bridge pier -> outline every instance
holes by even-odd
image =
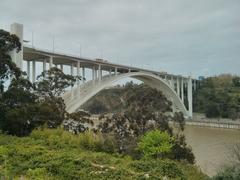
[[[85,67],[82,67],[82,82],[85,83]]]
[[[95,66],[94,69],[95,81],[96,81],[98,77],[97,76],[97,70]]]
[[[177,82],[177,94],[180,98],[180,86],[179,79],[178,76],[176,80]]]
[[[80,77],[80,63],[81,62],[77,61],[77,76]],[[80,81],[78,79],[77,82],[78,86],[80,83]]]
[[[35,82],[36,74],[36,63],[34,59],[32,62],[32,82],[34,83]]]
[[[174,83],[173,76],[171,76],[170,79],[170,84],[173,89],[174,89]]]
[[[184,78],[182,78],[181,81],[181,99],[184,105]]]
[[[92,81],[96,80],[95,79],[95,69],[96,68],[92,67]]]
[[[46,70],[46,59],[44,59],[43,62],[43,72],[47,71]]]
[[[27,61],[27,77],[30,82],[30,61]]]
[[[101,65],[99,63],[98,68],[98,79],[100,83],[102,76],[102,74]]]
[[[190,76],[188,79],[188,109],[189,117],[192,118],[193,109],[192,106],[192,79]]]
[[[72,77],[74,74],[74,67],[72,62],[70,69],[70,73]]]
[[[49,59],[49,68],[50,70],[53,66],[53,56],[50,56]]]
[[[21,50],[17,53],[15,49],[11,52],[10,53],[10,57],[11,55],[12,61],[17,65],[18,69],[19,67],[22,71],[23,67],[23,24],[13,23],[12,25],[11,23],[10,32],[11,34],[15,34],[18,37],[21,44]]]

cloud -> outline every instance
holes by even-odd
[[[177,74],[193,74],[195,77],[199,75],[212,75],[222,73],[240,73],[239,69],[240,45],[240,22],[239,18],[240,14],[240,1],[236,0],[225,1],[225,0],[198,1],[184,0],[147,0],[123,0],[119,1],[115,0],[53,0],[49,1],[45,0],[1,0],[0,5],[0,26],[6,28],[13,22],[19,22],[24,24],[25,30],[25,39],[31,39],[32,30],[34,33],[34,45],[41,48],[51,49],[53,34],[56,40],[56,50],[68,53],[79,54],[79,47],[81,43],[82,54],[87,57],[94,58],[103,55],[104,58],[110,61],[143,67],[161,71],[166,71]]]

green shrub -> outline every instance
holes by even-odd
[[[40,180],[44,179],[48,179],[48,180],[50,179],[54,179],[47,176],[48,172],[47,172],[46,168],[37,168],[35,169],[30,169],[26,172],[26,176],[30,179]]]
[[[213,180],[239,180],[240,178],[240,166],[239,164],[234,166],[229,166],[225,167],[219,172],[218,173],[214,178],[213,176]]]
[[[133,169],[140,173],[143,172],[147,173],[150,175],[157,175],[157,177],[161,175],[162,177],[165,176],[172,178],[180,177],[180,179],[185,179],[184,173],[183,172],[180,167],[176,164],[176,162],[170,160],[150,159],[146,159],[142,160],[136,161],[134,163],[130,164],[130,167],[135,168]]]
[[[172,149],[173,145],[174,138],[170,136],[167,132],[163,132],[158,130],[154,130],[148,132],[140,138],[140,140],[137,146],[137,147],[146,157],[151,156],[159,156],[163,157],[163,154],[171,152],[171,147]]]
[[[31,137],[38,140],[44,140],[45,143],[50,146],[54,148],[69,147],[69,146],[74,147],[79,147],[80,149],[84,149],[94,151],[99,151],[111,153],[114,153],[116,148],[115,145],[114,139],[107,137],[100,133],[95,133],[91,131],[87,131],[76,135],[66,131],[60,128],[56,129],[53,129],[35,130],[32,132]]]

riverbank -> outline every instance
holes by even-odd
[[[185,121],[186,125],[195,126],[199,126],[208,127],[217,128],[232,129],[236,129],[240,130],[240,120],[234,120],[223,118],[206,118],[205,115],[201,114],[194,113],[193,118],[192,120],[187,120]]]

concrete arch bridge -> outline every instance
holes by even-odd
[[[13,60],[20,69],[27,72],[28,77],[33,83],[36,79],[36,71],[44,71],[55,66],[61,69],[64,73],[68,73],[72,75],[82,76],[83,77],[82,81],[78,81],[75,87],[65,93],[62,96],[66,104],[67,110],[69,112],[74,112],[85,102],[103,89],[110,86],[119,80],[130,77],[137,79],[162,92],[173,104],[173,111],[180,111],[188,118],[192,118],[192,90],[195,90],[198,82],[190,77],[185,77],[180,75],[176,75],[161,71],[162,72],[120,64],[112,63],[102,59],[92,59],[74,56],[62,53],[58,53],[54,51],[49,51],[35,48],[33,45],[31,46],[24,44],[23,35],[23,25],[21,24],[15,23],[11,25],[11,33],[18,36],[22,45],[22,50],[17,54],[14,50],[11,54]],[[184,97],[187,97],[188,108],[185,108]],[[87,76],[86,70],[91,73]],[[69,72],[65,72],[67,68]]]
[[[185,117],[190,117],[190,113],[189,112],[186,108],[180,94],[180,89],[176,91],[171,85],[171,81],[168,80],[163,77],[148,72],[140,71],[138,72],[130,72],[119,74],[112,74],[104,76],[100,79],[102,80],[100,82],[99,79],[91,80],[68,91],[64,94],[63,93],[63,98],[65,101],[68,113],[69,112],[74,112],[82,105],[103,89],[110,87],[116,82],[123,79],[128,78],[130,77],[141,81],[153,88],[154,88],[162,92],[173,104],[173,108],[174,112],[179,111],[183,113]],[[181,88],[178,85],[177,88]],[[189,95],[188,98],[192,98]]]

